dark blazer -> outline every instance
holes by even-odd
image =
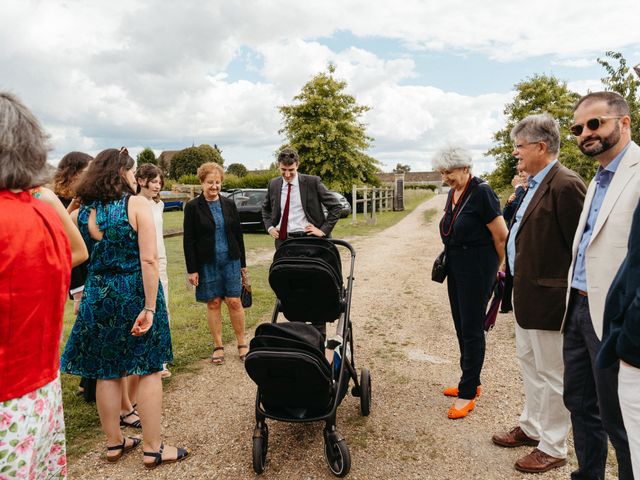
[[[209,263],[215,261],[215,232],[216,226],[207,202],[202,194],[187,203],[184,209],[184,227],[183,244],[187,273],[196,273],[204,263]],[[229,256],[232,260],[240,259],[242,267],[246,267],[245,250],[238,212],[233,201],[223,196],[219,196],[224,220],[229,252]]]
[[[339,219],[341,206],[337,198],[328,191],[319,177],[298,173],[302,207],[307,218],[313,225],[323,231],[328,237]],[[280,204],[281,194],[284,178],[279,176],[269,182],[267,194],[262,206],[262,218],[266,229],[277,226],[281,217]],[[326,219],[322,208],[323,204],[328,213]]]
[[[597,365],[601,368],[607,368],[620,359],[640,369],[640,202],[634,212],[632,224],[628,241],[628,252],[616,275],[608,292],[605,305],[604,316],[604,327],[602,343],[597,359]]]
[[[586,187],[579,175],[556,162],[537,188],[525,212],[517,231],[515,242],[516,246],[515,273],[513,282],[514,300],[514,312],[518,323],[522,328],[559,331],[564,316],[568,271],[571,263],[573,239],[581,213],[586,191]],[[511,228],[509,235],[514,232]]]
[[[514,216],[520,204],[526,193],[527,189],[522,186],[518,186],[515,191],[515,199],[511,202],[507,202],[503,209],[503,217],[508,227],[510,227]]]

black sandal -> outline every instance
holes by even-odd
[[[213,353],[211,358],[211,362],[215,365],[222,365],[224,362],[224,347],[222,346],[218,346],[220,347],[216,347],[213,349]],[[219,356],[214,356],[215,352],[221,350],[223,351],[223,355]]]
[[[152,452],[144,451],[142,455],[152,457],[156,458],[154,461],[149,463],[143,462],[145,467],[149,469],[153,469],[159,466],[164,463],[175,463],[181,461],[189,455],[189,451],[183,448],[177,447],[177,459],[163,459],[162,454],[164,450],[164,443],[162,443],[158,452]]]
[[[123,442],[122,444],[110,447],[107,447],[107,451],[114,451],[119,450],[120,452],[118,455],[110,456],[107,455],[107,460],[110,462],[117,462],[124,454],[129,452],[139,446],[142,440],[140,438],[132,437],[123,437]],[[131,439],[134,443],[127,448],[126,443],[127,438]]]
[[[125,419],[133,415],[139,415],[136,411],[134,405],[134,409],[129,413],[125,415],[121,415],[120,418],[120,426],[123,427],[142,428],[141,422],[139,418],[133,422],[129,423],[130,422],[125,422]]]
[[[244,362],[249,350],[249,348],[247,344],[239,344],[241,345],[237,345],[239,355],[239,359]],[[244,354],[241,354],[239,353],[242,348],[248,349],[247,350]]]

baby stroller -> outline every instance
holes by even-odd
[[[309,237],[286,240],[276,252],[269,273],[269,282],[277,297],[271,323],[261,325],[257,328],[245,361],[246,371],[258,387],[255,410],[256,424],[253,435],[253,468],[258,475],[264,471],[268,446],[267,418],[287,422],[326,422],[323,433],[325,458],[332,473],[340,478],[347,475],[352,464],[346,442],[336,429],[336,409],[348,391],[349,381],[353,380],[352,396],[360,397],[360,411],[363,416],[369,415],[371,402],[371,383],[369,369],[361,369],[359,380],[354,361],[354,348],[350,316],[355,251],[349,243],[340,240]],[[320,331],[326,329],[326,323],[338,320],[337,336],[327,342],[327,346],[335,349],[333,365],[325,358],[325,337]],[[343,284],[341,260],[337,245],[350,251],[351,261],[346,290]],[[277,319],[280,312],[290,321],[278,323]]]

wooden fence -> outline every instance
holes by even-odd
[[[362,210],[362,214],[366,223],[371,224],[376,224],[376,212],[385,211],[392,211],[394,203],[394,189],[391,187],[358,187],[354,185],[352,188],[352,224],[357,224],[357,212],[359,204],[363,206]],[[362,198],[358,198],[358,192],[362,192]]]

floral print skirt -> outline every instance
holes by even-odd
[[[60,377],[58,376],[55,380],[40,388],[21,397],[6,401],[0,403],[0,480],[17,479],[67,479],[67,466],[65,444],[65,432]]]

